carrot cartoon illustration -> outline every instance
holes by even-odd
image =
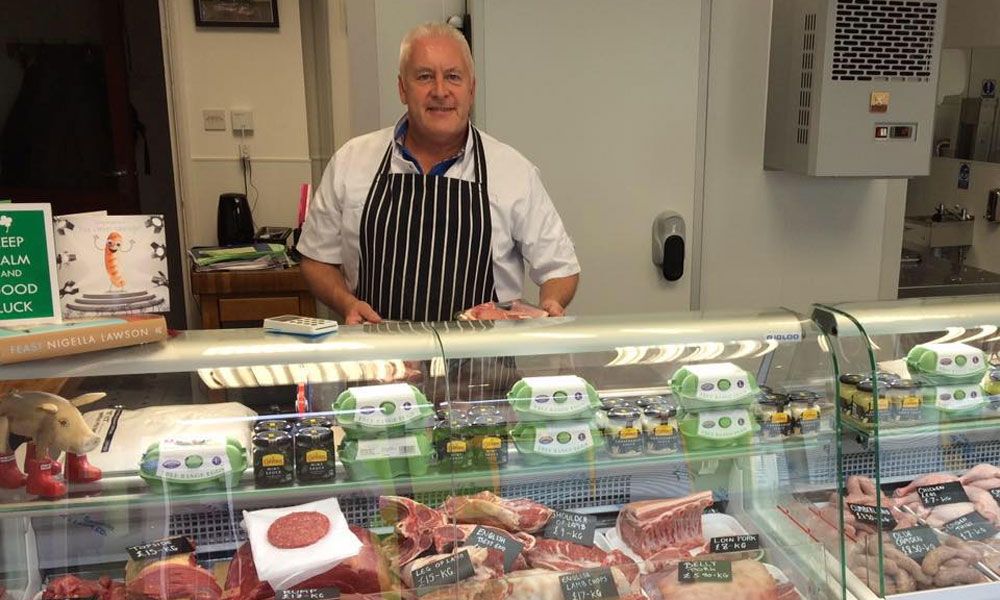
[[[135,242],[131,239],[131,244],[128,249],[122,248],[123,243],[123,237],[119,232],[113,231],[108,236],[104,245],[104,258],[105,266],[112,288],[124,289],[126,282],[119,268],[117,256],[119,252],[127,252],[131,250]],[[98,236],[95,235],[95,247],[97,244]]]

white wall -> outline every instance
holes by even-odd
[[[806,304],[817,301],[861,300],[896,297],[905,185],[897,181],[863,179],[813,178],[779,172],[765,172],[762,167],[766,104],[770,21],[769,1],[763,0],[714,0],[712,15],[702,248],[701,308],[710,309]],[[898,236],[884,239],[895,223],[901,228]]]
[[[926,216],[934,213],[934,207],[941,203],[951,206],[958,203],[975,215],[973,245],[967,257],[968,265],[1000,274],[1000,225],[987,222],[984,217],[986,210],[989,189],[1000,188],[1000,164],[936,157],[932,159],[930,176],[918,178],[911,181],[907,202],[906,216]],[[959,167],[963,162],[970,165],[969,188],[964,190],[957,187]]]
[[[248,108],[253,111],[255,132],[245,139],[252,161],[253,184],[259,193],[249,190],[256,225],[295,226],[300,184],[312,181],[307,134],[301,27],[298,0],[279,0],[280,29],[229,29],[195,28],[192,2],[176,0],[162,0],[165,42],[177,178],[177,194],[185,235],[181,242],[186,247],[217,244],[217,204],[220,193],[244,190],[243,178],[238,159],[239,138],[230,131],[203,131],[202,109]],[[196,305],[188,293],[189,324],[196,326]]]
[[[948,3],[943,44],[944,48],[967,48],[987,46],[1000,46],[1000,0],[950,0]]]
[[[238,158],[239,138],[230,131],[203,131],[202,109],[248,108],[253,110],[255,131],[245,139],[253,162],[253,184],[260,191],[253,218],[258,225],[294,225],[300,184],[311,180],[308,148],[301,35],[297,0],[279,0],[280,30],[195,28],[192,2],[166,1],[170,32],[169,56],[173,86],[174,125],[180,166],[182,212],[185,220],[188,246],[216,243],[216,213],[218,195],[224,192],[244,190]]]

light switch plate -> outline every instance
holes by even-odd
[[[235,134],[248,133],[253,131],[254,127],[252,110],[248,109],[231,109],[230,111],[232,132]]]
[[[203,118],[204,131],[224,131],[227,129],[226,124],[226,111],[223,109],[206,109],[202,110]]]

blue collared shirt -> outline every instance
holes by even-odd
[[[410,152],[405,146],[403,142],[408,128],[408,118],[404,115],[397,125],[394,131],[394,139],[397,149],[403,157],[414,165],[419,173],[423,174],[423,169],[419,162]],[[436,164],[427,174],[430,176],[444,176],[447,171],[464,155],[464,148],[459,153],[452,157],[444,160]]]

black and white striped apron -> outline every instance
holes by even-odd
[[[476,181],[470,182],[448,177],[419,174],[390,174],[390,166],[394,141],[390,142],[369,190],[361,218],[360,231],[360,258],[357,297],[369,304],[384,319],[414,321],[450,321],[458,312],[481,303],[496,300],[491,243],[492,228],[485,157],[479,132],[471,127]]]

